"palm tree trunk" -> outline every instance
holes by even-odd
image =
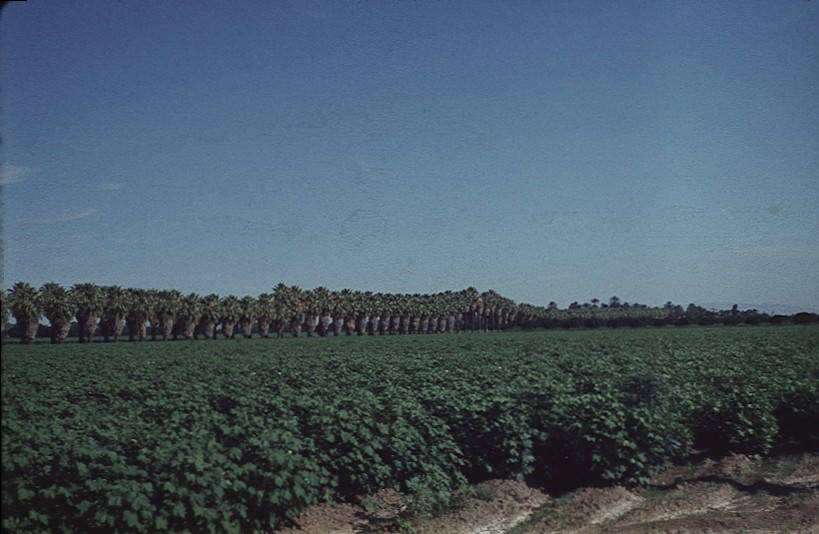
[[[105,318],[100,322],[100,326],[101,332],[104,338],[104,342],[110,342],[110,339],[113,334],[114,326],[113,319],[109,317],[110,318]]]
[[[252,335],[253,321],[247,320],[249,321],[243,321],[240,323],[240,327],[242,334],[245,339],[251,339]]]
[[[421,334],[425,334],[428,332],[429,328],[429,322],[430,322],[428,317],[422,317],[420,321],[420,330]]]
[[[295,317],[291,320],[290,327],[291,333],[293,337],[299,337],[301,333],[302,325],[302,321],[301,317]]]
[[[399,333],[401,316],[391,316],[390,335],[394,335]]]
[[[214,339],[214,334],[216,323],[210,320],[202,320],[199,324],[199,332],[207,339]]]
[[[325,337],[329,331],[330,327],[331,319],[329,314],[323,313],[320,317],[319,323],[317,327],[318,333],[321,337]]]
[[[175,323],[174,318],[169,316],[164,317],[160,318],[160,325],[162,340],[166,342],[173,332]]]
[[[446,319],[446,332],[449,333],[454,333],[455,331],[456,319],[454,315],[450,314]]]
[[[18,329],[19,335],[21,339],[21,343],[25,344],[29,344],[33,342],[36,337],[37,330],[40,324],[36,321],[32,321],[24,320],[19,322]]]
[[[70,321],[54,321],[51,326],[50,339],[52,344],[58,344],[62,343],[67,336],[69,332],[71,324]]]
[[[345,334],[349,336],[350,335],[355,331],[355,319],[352,317],[345,317]]]
[[[78,316],[79,340],[80,343],[87,342],[92,343],[96,328],[97,319],[96,315],[91,314],[89,315],[83,315],[82,317]]]
[[[343,318],[334,315],[332,324],[334,336],[339,336],[343,329],[344,323]]]
[[[358,336],[363,336],[366,332],[366,325],[369,319],[366,315],[359,314],[355,320],[355,330]]]
[[[186,320],[184,324],[183,335],[186,340],[192,340],[195,338],[195,334],[197,322],[192,320]]]
[[[389,314],[385,314],[379,317],[379,335],[383,335],[389,332],[389,328],[391,323],[391,317]]]
[[[306,331],[308,337],[312,337],[313,333],[316,331],[317,325],[316,317],[312,314],[308,314],[305,321]]]
[[[127,319],[126,322],[129,338],[129,342],[133,342],[135,338],[138,334],[138,321],[134,319]]]
[[[116,316],[114,327],[114,342],[117,342],[119,337],[121,336],[125,328],[126,320],[121,316]]]
[[[266,339],[269,337],[269,333],[271,321],[265,318],[259,318],[258,323],[259,333],[262,338]]]
[[[225,339],[234,339],[234,333],[236,322],[234,321],[222,321],[222,333]]]
[[[57,343],[60,344],[67,338],[71,328],[71,321],[67,321],[59,325],[57,335]]]

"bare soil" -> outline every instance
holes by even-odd
[[[583,488],[555,498],[522,482],[507,480],[490,480],[475,487],[479,497],[466,499],[463,507],[438,517],[405,517],[409,501],[390,489],[359,500],[360,504],[324,505],[310,507],[298,518],[296,526],[279,531],[275,534],[342,534],[404,532],[420,534],[485,534],[654,533],[779,533],[819,533],[819,455],[806,453],[758,459],[735,455],[716,460],[709,459],[681,466],[672,465],[656,475],[648,487],[627,489],[623,487]]]

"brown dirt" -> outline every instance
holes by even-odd
[[[404,521],[401,517],[409,505],[409,501],[393,490],[383,490],[372,496],[359,499],[360,504],[320,505],[310,507],[297,519],[295,527],[281,530],[275,534],[354,534],[361,533],[380,534],[404,530],[416,534],[502,534],[528,517],[535,510],[551,499],[539,490],[529,487],[525,483],[511,480],[491,480],[480,484],[475,488],[483,498],[468,498],[462,508],[439,517],[418,517]]]
[[[686,466],[671,466],[656,476],[649,487],[630,490],[621,487],[584,489],[573,492],[557,500],[552,506],[539,510],[517,534],[576,533],[687,533],[702,532],[723,533],[744,532],[764,533],[787,532],[819,533],[819,456],[811,454],[751,460],[743,455],[732,455],[719,460],[709,460]]]
[[[278,531],[277,534],[334,534],[381,533],[401,531],[419,534],[483,534],[656,533],[734,533],[819,533],[819,454],[802,454],[759,459],[736,455],[679,466],[670,466],[656,476],[649,487],[630,489],[619,487],[579,489],[557,498],[552,498],[522,482],[507,480],[490,480],[475,487],[481,498],[468,498],[462,508],[435,518],[402,519],[409,502],[393,490],[384,490],[355,504],[310,506],[298,519],[296,527]]]

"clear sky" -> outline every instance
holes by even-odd
[[[255,296],[278,283],[401,292],[429,292],[473,286],[534,304],[581,302],[616,295],[628,302],[779,304],[818,309],[819,295],[819,2],[802,0],[722,2],[444,1],[223,2],[122,0],[90,2],[38,1],[6,5],[1,20],[3,283],[83,282]]]

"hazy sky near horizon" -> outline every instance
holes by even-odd
[[[729,302],[819,307],[819,2],[788,0],[736,2],[651,1],[445,2],[211,2],[118,1],[9,3],[1,12],[3,287],[18,281],[111,284],[254,296],[278,283],[401,292],[430,292],[474,286],[536,305],[618,297],[647,304]]]

